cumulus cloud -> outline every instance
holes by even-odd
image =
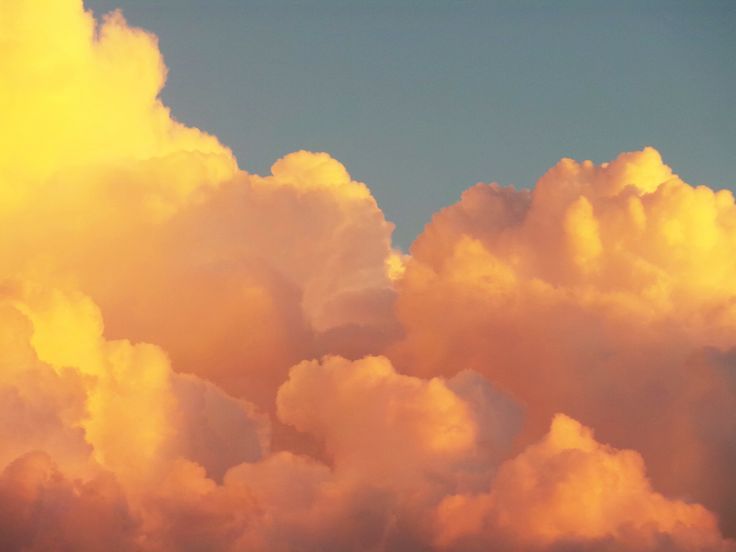
[[[174,373],[164,352],[155,345],[105,340],[100,312],[84,295],[65,295],[56,291],[49,292],[27,285],[13,292],[8,291],[0,304],[5,312],[4,341],[7,364],[3,372],[2,393],[8,397],[3,420],[3,453],[11,455],[39,448],[63,456],[72,454],[80,464],[91,462],[137,481],[159,475],[160,461],[168,461],[181,455],[194,459],[217,473],[242,461],[259,459],[268,447],[268,421],[249,404],[230,397],[214,386],[193,376]]]
[[[621,155],[614,161],[600,165],[565,159],[543,176],[533,191],[481,184],[468,189],[458,203],[438,213],[414,245],[404,278],[400,282],[398,314],[406,329],[406,338],[392,349],[391,357],[403,368],[414,374],[450,374],[459,368],[477,369],[528,407],[527,441],[541,434],[550,416],[562,410],[593,426],[609,443],[642,451],[657,486],[679,496],[694,497],[719,510],[725,525],[733,530],[733,493],[718,483],[732,478],[725,470],[713,471],[709,461],[696,459],[703,447],[723,450],[721,437],[711,439],[701,430],[696,439],[689,427],[699,416],[689,397],[697,380],[723,377],[692,370],[690,359],[708,346],[726,350],[734,345],[734,266],[732,261],[736,240],[736,209],[731,192],[691,186],[672,173],[653,148]],[[731,391],[716,392],[718,378],[708,384],[710,398],[724,414],[733,402]],[[707,472],[712,484],[694,486],[686,482]]]
[[[134,550],[136,524],[120,487],[111,475],[101,475],[83,483],[66,477],[47,454],[40,452],[30,452],[9,463],[0,476],[0,546],[4,550],[97,550],[106,548],[113,542],[118,550]]]
[[[44,6],[26,0],[2,6],[3,86],[0,109],[5,139],[0,159],[0,254],[4,260],[0,277],[30,277],[57,289],[81,290],[104,310],[109,335],[162,345],[181,371],[200,374],[268,409],[291,364],[329,351],[358,357],[380,347],[397,331],[392,312],[393,293],[391,276],[398,268],[390,240],[392,229],[364,184],[353,181],[343,165],[325,153],[295,152],[275,162],[270,176],[251,175],[239,169],[231,152],[211,136],[177,122],[158,98],[166,73],[154,36],[128,26],[119,11],[106,16],[100,24],[77,1],[55,0]]]
[[[530,191],[479,184],[436,215],[407,255],[391,246],[392,227],[367,188],[328,154],[302,151],[285,155],[263,176],[248,173],[215,137],[177,121],[158,97],[167,75],[154,35],[129,27],[120,11],[97,20],[78,0],[0,1],[0,135],[0,548],[10,550],[209,550],[471,550],[503,547],[515,550],[733,550],[718,528],[734,535],[736,374],[733,355],[736,216],[732,194],[684,184],[650,147],[602,165],[563,160]]]
[[[643,463],[639,454],[629,450],[617,450],[596,442],[590,430],[568,416],[556,415],[545,438],[501,466],[489,492],[475,495],[456,495],[445,498],[437,509],[438,545],[459,550],[486,549],[489,544],[511,549],[650,550],[733,550],[735,546],[719,537],[716,518],[701,506],[668,499],[653,491],[645,476]]]

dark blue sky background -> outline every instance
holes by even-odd
[[[346,165],[354,178],[368,183],[388,217],[397,224],[396,242],[405,249],[436,210],[455,201],[463,189],[481,180],[529,187],[562,156],[605,162],[623,151],[654,145],[679,174],[692,184],[705,183],[718,188],[736,185],[736,1],[598,2],[383,1],[87,0],[85,5],[99,15],[120,6],[130,23],[157,33],[170,73],[163,97],[178,119],[213,133],[233,149],[243,169],[265,174],[275,159],[297,149],[327,151]]]

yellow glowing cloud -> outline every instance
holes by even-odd
[[[129,27],[119,12],[108,15],[100,25],[80,2],[55,0],[43,5],[26,1],[4,3],[0,29],[4,86],[0,92],[0,119],[4,120],[0,161],[0,278],[30,279],[49,288],[85,292],[104,313],[110,335],[163,345],[180,370],[206,374],[220,384],[269,408],[290,364],[333,348],[338,352],[355,355],[383,345],[396,330],[392,314],[393,292],[388,261],[392,256],[391,229],[365,184],[352,181],[345,167],[325,153],[295,152],[275,162],[271,176],[261,177],[240,171],[230,151],[211,136],[177,122],[158,98],[166,73],[154,35]],[[267,374],[246,389],[242,370]],[[198,320],[197,339],[190,338],[191,320]],[[73,338],[67,346],[80,347]]]
[[[211,441],[208,445],[236,451],[230,465],[260,456],[265,429],[253,410],[190,376],[180,376],[172,372],[165,353],[154,345],[104,340],[100,312],[87,297],[79,294],[67,295],[57,291],[47,292],[28,285],[21,290],[9,295],[4,302],[6,312],[17,321],[7,341],[7,351],[19,350],[23,354],[14,356],[13,371],[6,370],[2,388],[16,392],[22,408],[19,413],[8,412],[8,416],[24,423],[23,414],[42,416],[45,402],[74,399],[67,404],[57,404],[55,429],[58,438],[67,437],[54,443],[64,456],[74,451],[78,456],[74,461],[80,465],[90,460],[113,471],[124,480],[145,480],[157,476],[170,460],[181,454],[186,454],[210,466],[216,466],[217,462],[208,462],[202,446],[190,440],[206,441],[211,433],[220,433],[219,439],[238,438],[247,448]],[[24,435],[5,435],[4,448],[17,449],[14,442],[19,437],[25,445],[34,439],[34,431]],[[47,441],[51,436],[42,433],[39,438]],[[41,424],[32,430],[45,431]]]
[[[0,28],[3,51],[0,62],[4,85],[0,88],[0,118],[3,122],[3,132],[0,138],[0,179],[4,184],[0,202],[0,211],[22,205],[47,189],[64,171],[89,173],[95,167],[115,167],[153,158],[161,158],[167,179],[158,181],[151,194],[166,193],[175,197],[190,194],[193,186],[208,185],[208,180],[190,181],[175,156],[187,156],[186,163],[195,168],[206,165],[214,167],[221,178],[233,173],[235,166],[231,153],[212,137],[176,122],[158,98],[165,79],[165,69],[153,35],[128,27],[119,11],[109,15],[99,27],[91,14],[84,11],[81,1],[51,0],[42,4],[31,0],[3,0]],[[174,170],[166,170],[165,163],[180,165]],[[70,186],[57,180],[56,186]]]

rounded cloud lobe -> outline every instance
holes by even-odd
[[[0,549],[19,550],[161,550],[669,550],[735,550],[736,484],[731,468],[736,458],[736,366],[733,352],[736,219],[732,194],[688,185],[671,172],[654,149],[625,154],[605,165],[562,160],[531,191],[478,184],[433,218],[408,255],[391,247],[392,228],[368,189],[327,153],[295,152],[276,161],[266,177],[247,173],[217,138],[176,121],[158,97],[167,73],[154,36],[129,26],[119,11],[96,20],[78,0],[0,1],[0,133],[0,492]]]

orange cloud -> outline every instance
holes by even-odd
[[[247,173],[217,138],[176,121],[159,97],[167,73],[154,36],[129,26],[118,11],[97,22],[79,0],[0,1],[0,326],[0,544],[2,550],[184,550],[419,550],[495,548],[518,550],[734,550],[718,529],[734,535],[736,481],[733,476],[736,393],[733,356],[736,214],[731,193],[686,185],[650,147],[599,166],[564,159],[531,191],[478,184],[433,219],[408,256],[391,246],[392,228],[368,189],[327,153],[295,152],[278,159],[266,177]]]
[[[490,545],[506,549],[661,550],[734,550],[734,544],[725,541],[719,536],[715,517],[701,506],[668,499],[653,491],[644,474],[643,462],[639,454],[629,450],[616,450],[595,441],[590,430],[568,416],[556,415],[545,439],[500,466],[489,493],[474,495],[456,495],[445,498],[437,509],[438,546],[460,550],[485,549]]]
[[[726,350],[735,345],[733,300],[736,278],[731,253],[736,251],[736,208],[731,192],[691,186],[672,173],[654,149],[648,148],[600,165],[563,160],[542,178],[532,191],[479,184],[465,192],[459,203],[439,212],[416,243],[399,288],[398,312],[407,334],[389,355],[404,369],[417,375],[451,374],[460,367],[479,371],[527,406],[530,417],[526,441],[541,433],[550,415],[563,410],[595,428],[608,442],[642,451],[656,485],[678,496],[693,496],[718,510],[726,527],[733,528],[734,501],[729,470],[709,468],[714,454],[732,454],[720,439],[710,439],[695,405],[688,399],[697,376],[688,363],[706,346]],[[711,373],[710,389],[726,381],[724,392],[713,393],[714,408],[725,414],[734,402],[733,377]],[[710,473],[711,483],[703,486],[701,473]],[[698,486],[686,482],[700,478]]]
[[[345,167],[325,153],[295,152],[275,162],[270,177],[253,176],[239,169],[231,152],[211,136],[175,121],[158,96],[167,73],[153,35],[128,27],[119,11],[107,16],[100,26],[79,2],[56,0],[45,6],[25,0],[3,8],[3,89],[0,93],[0,119],[4,120],[0,164],[0,230],[1,278],[27,278],[57,289],[84,292],[104,311],[110,336],[152,342],[163,346],[181,371],[204,374],[230,391],[268,407],[292,363],[330,351],[356,356],[378,348],[397,332],[391,311],[394,294],[391,277],[397,269],[390,239],[392,229],[364,184],[352,181]]]
[[[85,482],[66,478],[47,454],[39,452],[30,452],[11,462],[0,475],[0,546],[4,550],[52,550],[57,549],[94,550],[104,549],[113,542],[121,550],[134,550],[136,523],[118,483],[109,475],[101,475]]]

